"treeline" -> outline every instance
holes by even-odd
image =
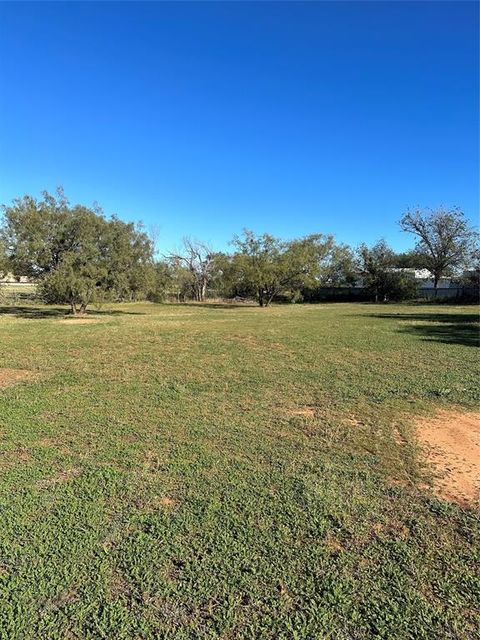
[[[44,191],[41,199],[25,196],[4,207],[0,233],[0,273],[12,272],[17,276],[25,276],[38,283],[38,292],[46,302],[69,304],[73,314],[83,313],[92,302],[148,299],[157,303],[168,299],[204,301],[210,291],[223,298],[256,299],[261,306],[267,306],[273,301],[298,301],[315,298],[315,291],[322,287],[363,286],[372,300],[401,300],[414,297],[418,290],[412,275],[402,269],[429,269],[436,287],[443,276],[454,276],[478,283],[480,256],[477,232],[469,226],[463,213],[457,208],[407,212],[400,220],[401,228],[416,238],[416,246],[408,253],[396,254],[382,239],[370,248],[364,244],[355,249],[336,242],[332,236],[319,233],[287,241],[266,234],[258,235],[248,230],[232,239],[232,252],[217,252],[201,241],[185,239],[181,250],[156,259],[154,241],[141,225],[122,221],[114,216],[108,217],[96,206],[71,205],[60,188],[54,196]],[[468,276],[460,275],[467,268]]]

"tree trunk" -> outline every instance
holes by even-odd
[[[70,301],[71,313],[73,315],[77,315],[77,310],[75,302],[72,300]]]
[[[206,294],[206,290],[207,284],[206,280],[203,280],[201,284],[200,293],[200,301],[203,302],[205,298]]]
[[[439,277],[438,273],[434,273],[434,296],[436,299],[438,292],[438,285]]]
[[[273,291],[267,298],[267,300],[265,306],[268,307],[272,301],[275,294]]]
[[[197,281],[194,286],[194,300],[197,302],[202,302],[203,300],[202,290],[202,286],[200,282]]]

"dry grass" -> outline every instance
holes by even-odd
[[[23,382],[32,381],[36,378],[36,374],[32,371],[23,369],[0,368],[0,389],[5,389],[12,386]]]

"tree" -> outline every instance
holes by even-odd
[[[448,210],[442,207],[435,210],[430,209],[422,210],[408,211],[404,214],[399,223],[402,230],[413,234],[417,239],[415,250],[416,255],[422,258],[424,266],[432,273],[435,291],[441,277],[458,269],[466,264],[474,249],[478,235],[469,225],[463,212],[456,208]]]
[[[5,244],[2,238],[0,236],[0,278],[4,277],[7,271],[8,267],[8,259]]]
[[[256,235],[251,230],[245,230],[242,236],[236,236],[232,242],[238,252],[233,256],[231,264],[234,282],[256,296],[260,306],[267,307],[275,297],[289,290],[296,289],[314,282],[320,271],[322,259],[329,253],[334,240],[329,236],[324,236],[316,234],[289,241],[283,241],[268,234]]]
[[[187,238],[183,238],[183,247],[180,252],[170,254],[167,258],[175,268],[186,268],[190,276],[191,295],[195,301],[202,302],[205,298],[207,287],[211,279],[214,268],[214,255],[211,249],[204,243],[200,241]]]
[[[168,293],[176,293],[178,298],[179,294],[177,290],[177,286],[175,270],[169,262],[159,261],[153,265],[153,282],[147,294],[148,299],[153,302],[164,302],[167,297]]]
[[[244,277],[243,260],[243,256],[238,254],[218,253],[215,256],[215,287],[220,296],[227,298],[241,298],[256,297],[256,292],[251,282],[247,281]]]
[[[107,225],[110,248],[108,276],[106,288],[113,293],[117,299],[136,300],[145,298],[154,285],[155,276],[153,260],[153,239],[144,231],[142,226],[121,221],[116,216],[112,216]]]
[[[371,294],[375,301],[399,300],[411,298],[415,296],[417,290],[417,286],[413,277],[398,270],[393,266],[395,262],[395,254],[388,246],[384,240],[380,240],[370,248],[363,244],[359,246],[358,253],[359,269],[364,281],[364,285]]]
[[[426,268],[424,256],[419,254],[414,250],[401,253],[394,254],[393,259],[393,266],[397,268],[408,269],[422,269]]]
[[[322,262],[322,268],[318,283],[322,286],[334,287],[347,286],[353,286],[358,277],[354,251],[346,244],[337,245],[333,244],[330,251]]]
[[[478,291],[480,288],[480,247],[473,251],[471,257],[471,261],[469,264],[469,268],[463,271],[456,279],[456,281],[459,285],[477,290],[477,300],[478,298]]]
[[[69,303],[73,314],[84,313],[91,302],[110,296],[120,299],[137,294],[140,287],[147,284],[145,279],[152,262],[152,249],[150,241],[140,227],[120,221],[117,217],[107,219],[99,208],[90,209],[81,205],[71,206],[60,188],[55,197],[44,191],[41,201],[29,196],[14,200],[12,206],[3,206],[4,215],[1,236],[6,249],[8,263],[15,275],[26,275],[39,283],[41,292],[47,302]]]

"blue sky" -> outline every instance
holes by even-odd
[[[173,247],[187,234],[211,242],[215,248],[224,249],[232,235],[245,227],[289,237],[315,232],[333,233],[343,243],[372,242],[383,236],[399,250],[411,244],[395,223],[408,206],[458,205],[476,222],[479,208],[478,45],[478,4],[458,2],[209,3],[0,3],[0,202],[9,203],[15,196],[63,186],[72,201],[88,204],[98,200],[107,213],[115,212],[125,219],[140,219],[158,229],[161,250]]]

